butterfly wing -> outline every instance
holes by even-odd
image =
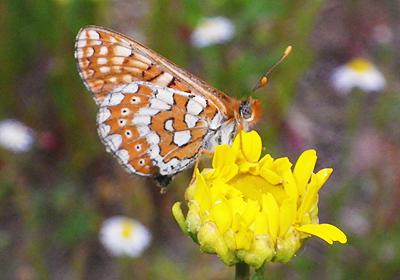
[[[129,172],[145,176],[158,174],[169,175],[179,172],[192,163],[197,157],[202,146],[209,129],[208,123],[204,119],[206,100],[188,93],[154,85],[146,82],[135,82],[115,88],[100,104],[98,115],[98,128],[100,137],[108,149]]]
[[[201,149],[205,147],[210,130],[215,128],[225,120],[232,118],[233,111],[232,106],[237,106],[237,101],[229,97],[137,42],[118,33],[99,27],[86,27],[78,33],[75,50],[79,73],[88,89],[92,92],[95,100],[99,107],[98,118],[98,128],[100,137],[107,148],[129,172],[145,176],[156,175],[172,175],[182,170],[195,161]]]
[[[80,30],[77,36],[75,47],[75,56],[77,60],[78,70],[88,89],[92,92],[97,103],[101,102],[113,89],[121,85],[130,83],[136,81],[146,81],[161,86],[166,86],[178,90],[204,96],[208,100],[220,109],[222,113],[228,116],[231,111],[229,107],[232,102],[235,106],[235,100],[216,89],[199,78],[184,70],[160,55],[132,39],[121,34],[101,27],[89,26]]]

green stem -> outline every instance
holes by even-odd
[[[235,267],[235,280],[247,280],[251,279],[249,277],[250,273],[250,269],[248,264],[241,262],[243,263],[237,263]]]
[[[265,265],[262,266],[258,269],[257,269],[255,273],[251,279],[252,280],[262,280],[264,279]]]

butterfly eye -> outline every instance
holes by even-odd
[[[251,106],[251,104],[250,100],[245,100],[243,101],[242,101],[239,107],[239,110],[241,115],[243,119],[247,121],[251,121],[253,118],[253,114]]]

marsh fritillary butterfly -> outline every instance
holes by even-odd
[[[98,107],[97,122],[99,135],[107,149],[129,173],[145,176],[152,176],[163,185],[167,184],[171,176],[183,170],[195,162],[203,151],[213,151],[217,144],[230,144],[238,131],[249,129],[256,121],[260,112],[259,102],[250,97],[242,101],[228,96],[192,74],[180,68],[155,52],[132,39],[113,31],[101,27],[89,26],[80,30],[76,39],[75,52],[79,73],[85,85],[92,94]]]

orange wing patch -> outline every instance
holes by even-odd
[[[107,94],[119,86],[137,81],[148,81],[161,86],[168,86],[170,83],[174,88],[190,92],[189,86],[170,73],[163,70],[153,61],[144,54],[141,53],[132,46],[132,41],[125,38],[121,35],[109,32],[108,30],[96,28],[88,28],[80,31],[77,37],[75,48],[75,56],[77,60],[78,68],[79,72],[87,87],[92,92],[97,103],[101,103]]]

